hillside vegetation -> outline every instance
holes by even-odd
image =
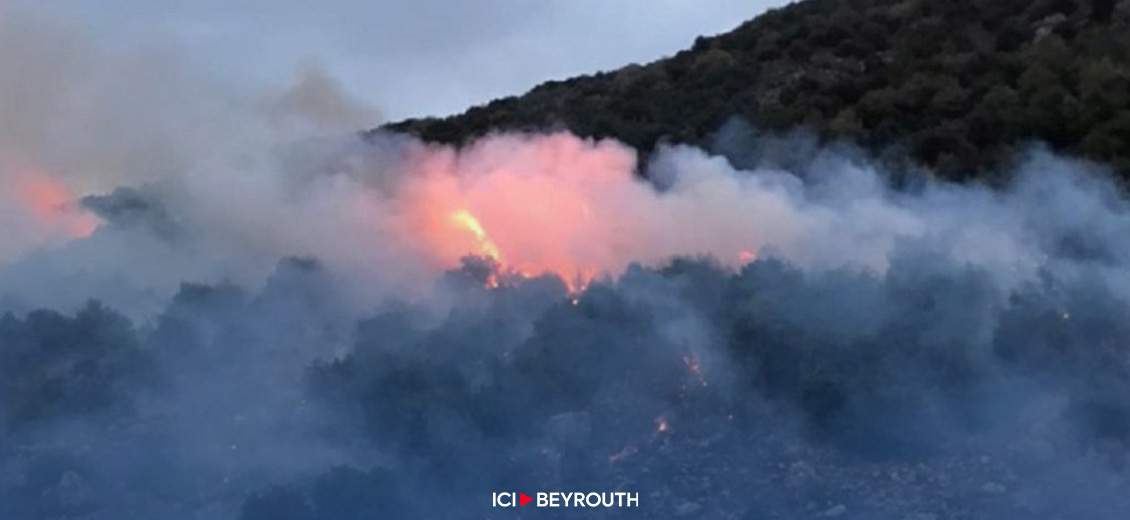
[[[452,117],[409,120],[387,126],[393,130],[412,133],[428,141],[460,144],[491,131],[567,129],[584,136],[617,138],[646,153],[662,141],[709,145],[713,134],[728,120],[737,116],[768,132],[807,127],[826,140],[849,139],[877,153],[913,158],[949,179],[984,176],[1002,166],[1010,147],[1030,141],[1043,141],[1060,151],[1113,164],[1123,180],[1130,176],[1130,0],[808,0],[770,11],[725,34],[696,40],[692,48],[650,64],[542,84],[522,96],[499,99]]]

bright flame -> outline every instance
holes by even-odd
[[[497,247],[490,239],[487,233],[476,217],[466,210],[459,210],[451,215],[451,219],[456,223],[456,225],[473,233],[479,244],[481,253],[498,262],[502,262],[502,256]]]
[[[757,231],[766,219],[756,218],[753,199],[742,195],[741,179],[709,171],[692,174],[665,192],[636,176],[636,152],[613,141],[591,141],[564,134],[536,136],[492,136],[459,150],[424,148],[404,162],[412,167],[395,200],[403,207],[406,242],[416,245],[437,269],[455,268],[467,254],[486,256],[498,262],[503,279],[512,274],[524,276],[557,275],[574,295],[581,293],[596,277],[620,275],[633,261],[656,266],[677,255],[709,255],[735,266],[754,255],[738,252],[758,246]]]

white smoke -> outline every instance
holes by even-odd
[[[618,443],[631,422],[648,424],[667,403],[652,394],[674,361],[705,366],[713,389],[746,376],[732,363],[729,346],[730,325],[801,331],[820,340],[777,345],[841,360],[872,344],[897,352],[886,326],[925,349],[969,348],[976,369],[997,370],[986,351],[1030,343],[1025,327],[1004,327],[1006,300],[1026,294],[1069,321],[1058,305],[1084,299],[1103,333],[1116,337],[1130,294],[1130,206],[1102,168],[1033,148],[1003,189],[926,180],[912,190],[890,189],[883,167],[847,145],[821,147],[799,140],[777,159],[742,168],[723,155],[687,146],[661,147],[641,166],[636,151],[612,140],[593,141],[566,134],[495,134],[458,149],[379,132],[363,138],[351,131],[376,124],[377,112],[349,96],[314,65],[300,71],[296,84],[276,92],[249,92],[196,72],[169,49],[139,54],[100,49],[75,29],[8,8],[0,11],[0,234],[0,313],[47,307],[70,311],[93,297],[138,319],[135,330],[173,391],[138,391],[137,415],[121,412],[120,421],[153,429],[129,436],[154,441],[153,453],[173,452],[208,493],[199,517],[229,517],[253,487],[278,479],[305,478],[341,461],[370,464],[378,450],[396,454],[400,404],[371,399],[371,383],[405,363],[409,377],[435,368],[438,380],[384,390],[422,392],[407,404],[427,411],[424,432],[402,431],[410,441],[437,442],[472,461],[500,450],[462,414],[465,397],[490,414],[510,403],[492,394],[467,397],[443,385],[465,377],[476,392],[497,383],[505,398],[525,398],[524,388],[555,388],[556,378],[525,377],[518,362],[562,371],[554,374],[593,394],[586,408],[552,418],[565,429],[607,428],[605,443]],[[344,351],[354,365],[331,365],[336,382],[359,383],[341,401],[361,400],[393,432],[376,448],[350,426],[323,436],[323,411],[308,403],[304,385],[312,360],[332,360]],[[136,471],[117,457],[120,441],[77,414],[75,429],[47,426],[41,438],[82,447],[91,438],[96,467]],[[490,253],[521,282],[486,293],[471,264],[457,272],[463,255]],[[707,256],[725,268],[681,277],[656,274],[676,257]],[[467,278],[480,284],[446,308],[426,298]],[[389,311],[357,326],[388,298],[419,305],[428,319]],[[742,283],[740,306],[720,312],[710,300]],[[901,383],[927,371],[913,363],[880,374]],[[1077,382],[1077,373],[1054,374],[1102,397],[1119,393]],[[625,409],[624,424],[605,424],[588,416]],[[449,218],[459,211],[475,216],[483,236]],[[1018,392],[1026,404],[1063,391],[1053,385],[1045,392]],[[512,445],[540,454],[542,438],[519,438]],[[177,498],[146,506],[163,513],[181,506]],[[882,404],[856,408],[866,423]],[[845,370],[843,393],[850,394],[857,375]],[[4,326],[36,328],[8,315]],[[43,496],[10,486],[33,503]],[[941,389],[909,385],[931,398]],[[515,431],[539,431],[540,424],[520,424]],[[106,516],[127,506],[103,503]]]
[[[989,269],[1008,288],[1032,278],[1042,269],[1078,270],[1078,259],[1063,252],[1063,234],[1085,231],[1089,247],[1114,256],[1102,265],[1113,283],[1124,285],[1125,249],[1114,238],[1124,227],[1124,204],[1094,167],[1035,151],[1015,175],[1017,182],[1005,191],[932,182],[913,194],[888,190],[884,173],[860,153],[828,148],[795,163],[789,172],[769,165],[746,172],[705,151],[680,146],[660,149],[648,165],[635,165],[635,151],[614,142],[590,142],[564,134],[541,136],[495,135],[459,151],[379,134],[365,142],[348,131],[377,123],[375,111],[343,92],[315,63],[303,67],[294,86],[276,93],[248,92],[197,72],[171,48],[140,53],[101,49],[78,30],[8,6],[0,19],[0,119],[0,179],[9,187],[31,171],[58,186],[47,215],[11,194],[0,198],[0,219],[12,230],[0,243],[0,262],[7,266],[0,287],[13,302],[70,307],[92,296],[132,309],[137,294],[166,297],[183,281],[262,283],[280,256],[317,256],[363,290],[361,298],[421,288],[464,254],[478,252],[466,233],[435,227],[454,210],[475,213],[512,267],[536,274],[549,270],[564,277],[618,275],[632,262],[657,265],[676,255],[708,255],[735,267],[754,254],[779,256],[808,269],[857,268],[882,274],[896,245],[913,240],[967,263]],[[81,195],[105,195],[119,187],[134,187],[136,200],[101,199],[101,228],[74,233]],[[148,208],[121,220],[122,205],[140,202]],[[69,280],[65,288],[44,292],[53,280]]]

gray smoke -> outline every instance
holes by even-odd
[[[564,514],[584,518],[796,518],[823,515],[862,518],[1123,518],[1127,515],[1126,446],[1130,439],[1130,369],[1127,365],[1130,205],[1103,168],[1030,146],[1003,189],[938,182],[924,172],[893,171],[848,144],[723,130],[714,150],[667,146],[638,166],[635,151],[612,141],[593,142],[566,134],[492,135],[459,151],[385,133],[364,139],[344,132],[374,118],[315,67],[281,93],[245,93],[202,79],[168,54],[128,56],[95,47],[72,29],[8,8],[0,19],[0,179],[0,223],[13,230],[0,239],[0,502],[0,518],[196,519],[535,518]],[[638,491],[639,510],[544,511],[489,509],[492,491]],[[474,210],[500,253],[494,255],[470,232],[433,226],[458,208]],[[595,268],[587,285],[575,283],[570,267]]]
[[[104,307],[15,313],[0,324],[5,357],[6,502],[13,517],[151,518],[162,517],[244,518],[351,518],[391,511],[402,517],[439,518],[486,510],[491,491],[510,488],[639,490],[642,510],[592,513],[596,519],[697,510],[706,515],[808,515],[844,504],[858,515],[880,518],[917,511],[968,511],[976,518],[1120,517],[1126,510],[1121,477],[1129,428],[1123,318],[1127,309],[1126,202],[1100,168],[1032,150],[1005,190],[925,182],[914,191],[888,189],[881,169],[841,147],[825,149],[741,171],[709,152],[676,146],[658,152],[646,173],[664,186],[650,189],[662,205],[702,199],[733,203],[735,216],[701,214],[705,223],[757,217],[751,228],[762,231],[757,259],[739,264],[695,252],[608,273],[576,295],[555,275],[528,277],[510,273],[491,259],[470,256],[444,276],[412,279],[429,287],[398,295],[396,279],[379,292],[357,291],[358,280],[397,276],[394,264],[373,265],[363,279],[314,259],[285,259],[250,290],[232,282],[187,283],[168,293],[136,276],[139,304],[136,324]],[[94,235],[33,257],[36,271],[103,256],[85,276],[103,283],[69,288],[75,295],[129,301],[111,268],[139,269],[159,249],[170,259],[159,271],[187,273],[204,262],[211,277],[239,279],[241,266],[259,263],[253,244],[223,240],[221,206],[146,186],[87,197],[82,204],[102,221]],[[395,197],[415,153],[432,148],[389,135],[361,147],[353,187]],[[320,216],[299,204],[271,211],[297,222]],[[6,287],[21,287],[15,275],[33,268],[18,262],[5,273]],[[421,502],[412,498],[433,489],[449,490],[445,500]],[[67,292],[39,278],[22,291]],[[300,228],[285,230],[273,243],[308,239]],[[668,222],[671,234],[695,229],[695,222]],[[299,182],[325,183],[315,168]],[[529,135],[514,142],[535,147],[541,138]],[[861,478],[872,488],[851,491]]]

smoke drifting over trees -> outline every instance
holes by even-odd
[[[382,131],[363,138],[336,133],[355,113],[328,79],[313,71],[293,89],[234,102],[233,126],[207,130],[181,122],[218,117],[208,81],[190,81],[205,106],[173,103],[128,100],[116,89],[64,81],[59,100],[97,100],[69,115],[52,102],[20,104],[23,94],[102,55],[79,44],[53,50],[24,21],[0,32],[46,68],[35,75],[0,59],[0,85],[32,85],[0,94],[0,110],[13,121],[0,134],[0,181],[36,196],[0,197],[0,221],[15,230],[0,243],[0,518],[303,520],[405,518],[547,518],[561,511],[489,509],[496,490],[638,492],[640,509],[568,511],[579,518],[1003,518],[1124,518],[1130,511],[1125,475],[1130,419],[1127,312],[1130,308],[1130,203],[1103,166],[1056,155],[1033,143],[1000,189],[937,181],[911,167],[893,172],[848,142],[824,145],[804,134],[759,134],[738,120],[724,127],[710,147],[662,146],[642,165],[636,150],[612,140],[595,141],[568,134],[493,134],[457,150]],[[152,63],[112,58],[125,78],[147,78]],[[74,130],[116,122],[131,130],[114,138]]]
[[[643,516],[698,504],[705,518],[730,513],[801,515],[844,503],[860,516],[883,518],[917,510],[1048,518],[1063,514],[1113,519],[1127,511],[1119,481],[1129,429],[1124,337],[1130,253],[1120,238],[1130,223],[1126,201],[1096,167],[1032,150],[1015,184],[1002,191],[924,181],[911,190],[891,191],[863,155],[845,149],[811,149],[799,138],[762,138],[742,148],[760,167],[737,171],[724,157],[685,147],[663,149],[647,167],[660,185],[639,179],[630,160],[606,162],[601,157],[634,157],[630,150],[557,136],[500,136],[459,153],[389,136],[358,146],[358,163],[347,173],[290,176],[286,182],[319,195],[251,204],[274,211],[270,219],[304,222],[258,243],[230,239],[231,230],[253,229],[261,214],[217,228],[212,201],[158,188],[123,188],[82,202],[101,219],[94,233],[4,272],[36,275],[26,288],[52,288],[59,268],[75,255],[115,255],[110,273],[89,265],[83,297],[124,301],[139,293],[163,304],[129,310],[134,321],[98,303],[65,302],[61,311],[13,309],[0,323],[3,344],[4,512],[8,517],[140,518],[169,517],[246,518],[359,518],[377,511],[415,519],[485,513],[491,491],[522,485],[539,489],[639,489]],[[548,238],[608,251],[656,251],[638,262],[612,263],[580,287],[554,271],[520,271],[505,262],[518,257],[503,218],[483,219],[501,254],[483,257],[468,237],[467,256],[445,268],[428,250],[427,232],[411,244],[398,225],[311,239],[307,232],[356,219],[351,201],[369,198],[369,214],[407,222],[420,193],[416,184],[439,174],[471,186],[502,174],[544,179],[565,198],[574,194],[564,159],[609,171],[607,201],[590,200],[597,224],[547,230]],[[921,479],[956,478],[962,485],[895,482],[853,492],[851,472],[877,465],[887,471],[919,471]],[[171,258],[204,243],[211,256],[186,257],[124,287],[115,278],[158,248]],[[650,219],[667,233],[598,233],[640,218]],[[373,241],[372,265],[334,252],[360,241]],[[210,262],[228,275],[193,278],[193,264]],[[237,282],[273,253],[281,256],[266,273]],[[10,302],[35,299],[11,284]],[[444,500],[416,501],[414,497],[444,489]],[[1008,486],[1001,496],[981,490],[989,484]],[[457,165],[440,173],[420,173],[436,164]],[[1016,502],[1030,494],[1043,498],[1020,509]],[[348,178],[350,190],[325,189]],[[326,243],[325,262],[311,248]],[[735,256],[749,246],[757,258]],[[1082,477],[1088,487],[1064,485]]]

